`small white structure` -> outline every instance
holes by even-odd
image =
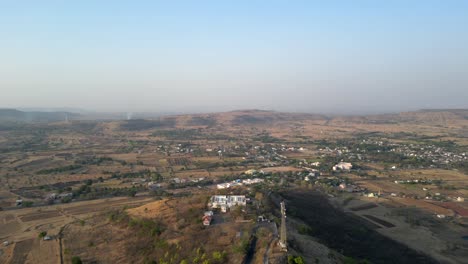
[[[58,197],[58,198],[62,199],[68,197],[73,197],[73,193],[61,193],[63,194],[59,194]]]
[[[224,183],[217,184],[217,189],[228,189],[232,187],[241,186],[244,184],[239,180],[235,180],[235,181]]]
[[[204,214],[203,218],[202,216],[203,225],[208,226],[210,225],[212,220],[213,214],[213,212],[211,211],[206,211]]]
[[[256,178],[252,179],[246,179],[241,182],[245,185],[249,185],[259,183],[264,182],[264,179]]]
[[[161,187],[161,184],[156,182],[150,181],[152,182],[149,182],[147,183],[148,189],[153,190],[157,189]]]
[[[226,189],[230,188],[231,184],[230,186],[230,183],[220,183],[222,184],[217,184],[217,189]]]
[[[350,171],[352,169],[353,165],[351,163],[345,162],[341,162],[332,167],[333,171],[337,171],[339,170],[346,171]]]
[[[456,200],[458,202],[463,202],[466,200],[462,197],[457,197]]]
[[[257,171],[253,169],[251,169],[244,172],[244,174],[248,175],[252,175],[256,173],[257,173]]]
[[[183,183],[187,182],[186,181],[185,179],[175,178],[172,179],[173,182],[178,184]]]

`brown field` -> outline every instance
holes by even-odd
[[[441,214],[449,216],[454,216],[454,212],[452,210],[448,209],[445,208],[434,203],[423,200],[418,200],[409,198],[405,198],[393,197],[392,198],[388,198],[388,199],[401,204],[405,206],[415,206],[413,207],[421,208],[435,214]]]
[[[57,206],[51,206],[20,209],[5,211],[0,211],[0,221],[2,224],[0,230],[0,240],[11,242],[6,253],[0,256],[0,263],[60,263],[59,254],[58,240],[44,241],[37,238],[40,231],[47,231],[48,235],[55,237],[57,236],[61,227],[81,219],[84,220],[96,213],[104,212],[116,208],[121,208],[124,206],[135,206],[150,201],[150,198],[116,198],[79,202]]]
[[[225,250],[228,254],[228,263],[240,263],[242,255],[230,251],[231,244],[237,241],[236,234],[243,230],[248,231],[251,227],[249,223],[220,223],[204,228],[198,220],[204,212],[206,206],[207,196],[202,195],[187,198],[167,199],[151,202],[138,207],[126,210],[131,219],[155,219],[165,225],[165,231],[160,235],[159,240],[163,239],[170,245],[176,245],[184,250],[177,255],[191,257],[200,245],[209,257],[212,252]],[[125,224],[110,222],[104,215],[96,215],[86,221],[86,225],[73,224],[66,226],[64,244],[69,256],[78,254],[84,261],[113,262],[118,263],[141,262],[146,254],[148,258],[157,257],[157,249],[152,253],[136,254],[148,246],[147,238],[148,234],[137,233]]]
[[[297,171],[301,171],[302,169],[294,167],[268,167],[260,169],[263,170],[265,172],[280,172]]]

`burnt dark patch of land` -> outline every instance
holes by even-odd
[[[438,263],[423,253],[414,250],[377,232],[375,229],[368,225],[366,220],[358,217],[351,214],[347,214],[340,209],[333,207],[322,193],[298,190],[292,190],[281,194],[287,201],[288,213],[289,217],[299,218],[309,226],[309,230],[308,235],[318,238],[320,242],[337,251],[344,255],[357,259],[367,260],[373,263]]]
[[[365,217],[379,224],[388,228],[395,227],[395,225],[384,220],[371,215],[362,215]]]
[[[371,209],[377,207],[377,205],[373,203],[368,203],[366,204],[365,204],[358,206],[350,208],[350,210],[354,211],[358,211]]]

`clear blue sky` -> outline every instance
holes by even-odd
[[[120,1],[4,1],[0,3],[0,107],[74,107],[106,111],[216,111],[244,108],[257,108],[290,111],[329,112],[364,112],[401,111],[423,108],[468,108],[468,1],[432,0],[376,1]]]

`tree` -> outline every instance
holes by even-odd
[[[72,264],[81,264],[83,263],[80,257],[76,256],[73,256],[71,260],[72,262]]]
[[[47,234],[47,232],[45,231],[43,231],[39,233],[38,237],[40,238],[44,238]]]

